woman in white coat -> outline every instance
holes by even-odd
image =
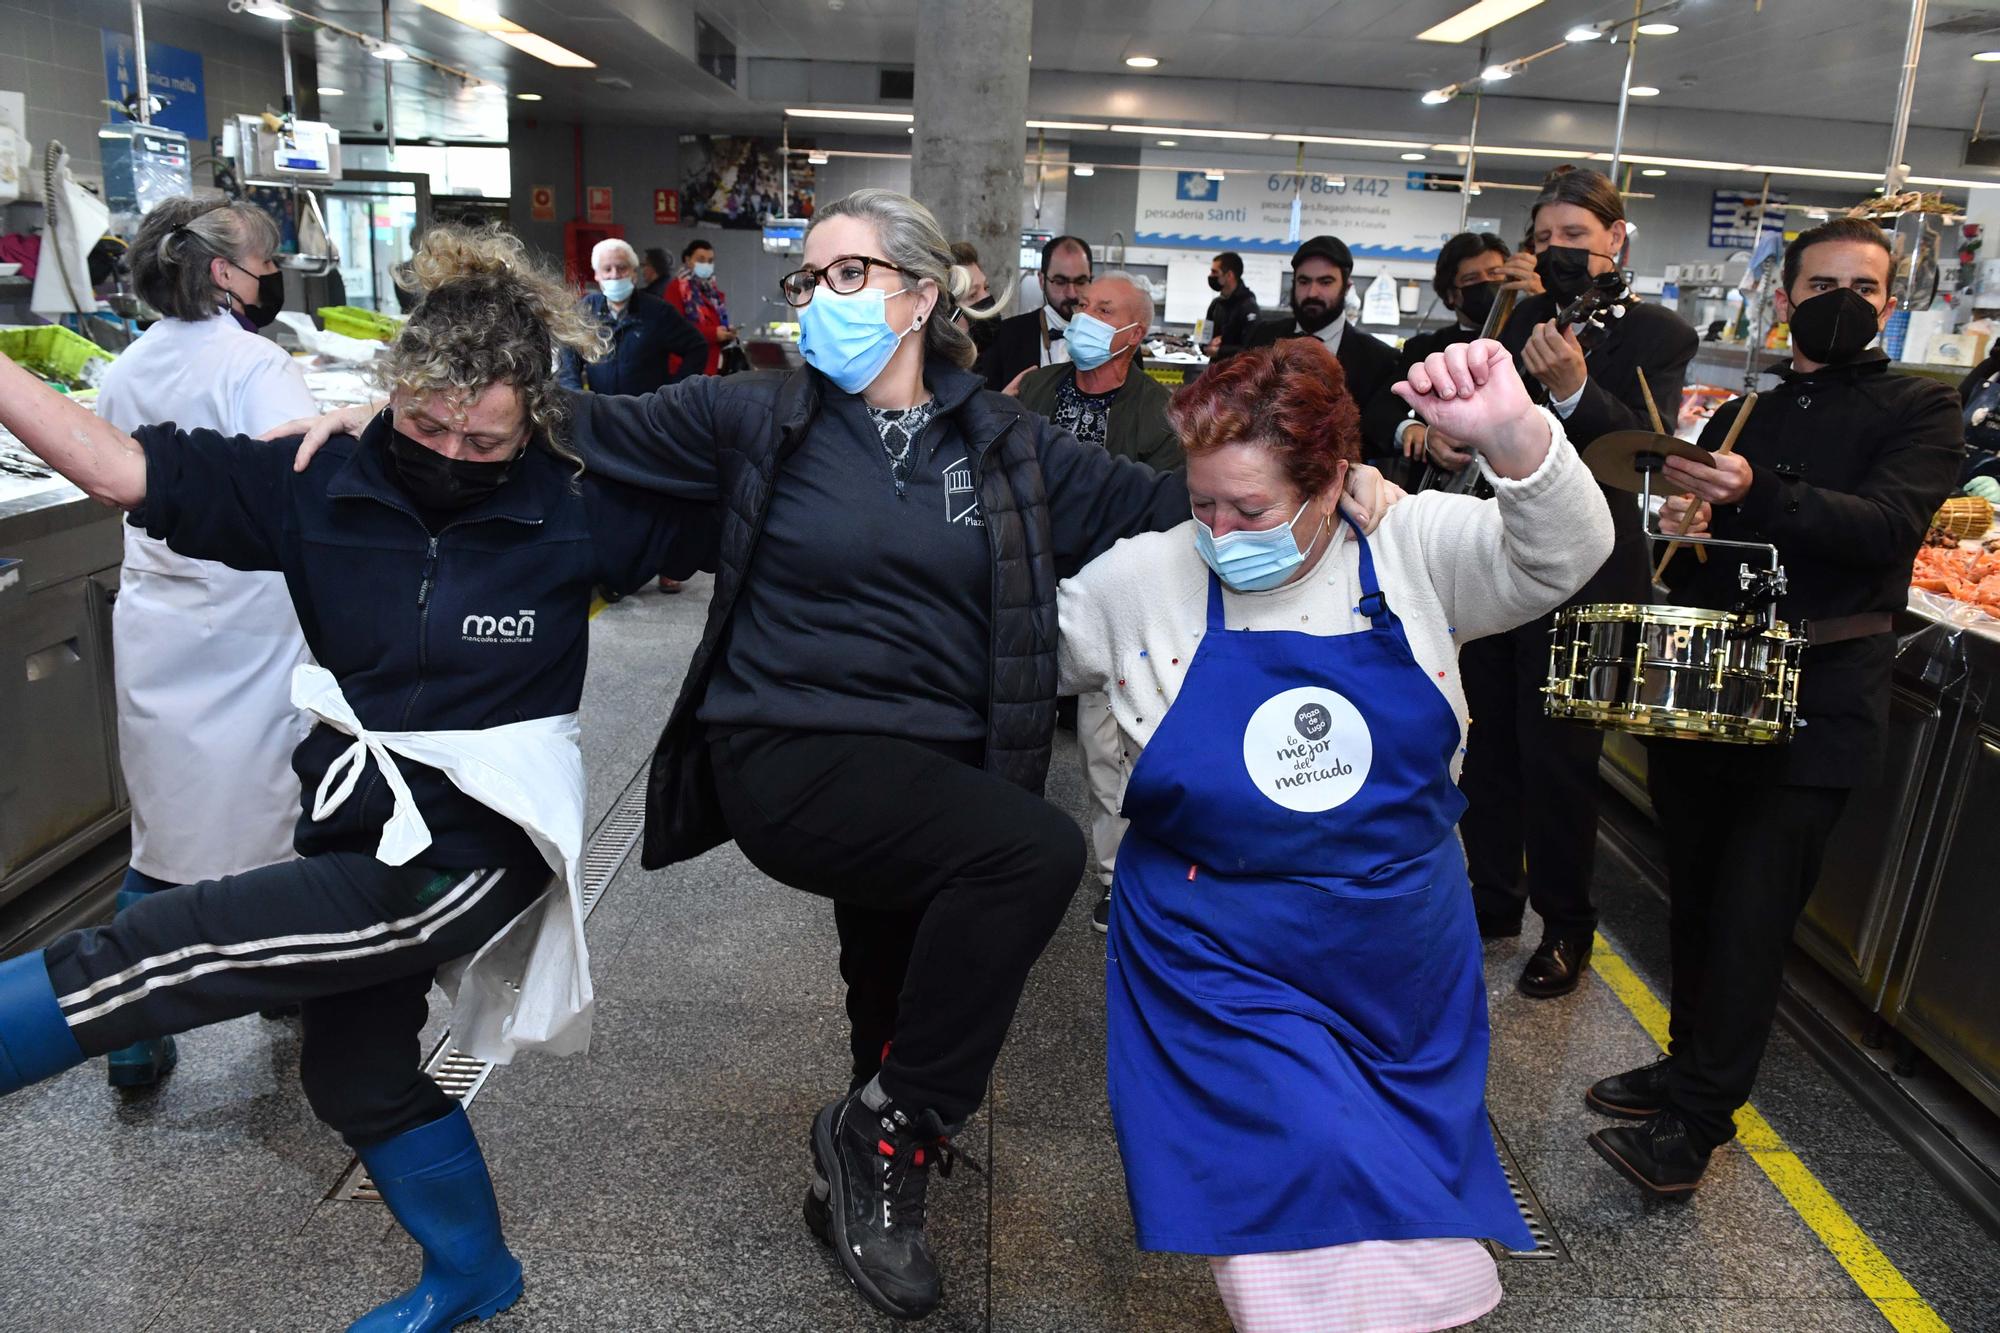
[[[121,763],[132,804],[131,858],[118,898],[119,911],[162,889],[245,872],[289,857],[300,792],[289,757],[309,729],[288,696],[292,670],[309,655],[282,576],[179,555],[138,527],[127,526],[113,634]],[[314,408],[301,369],[282,348],[252,331],[274,320],[283,296],[282,277],[273,260],[281,236],[269,215],[249,204],[179,198],[156,207],[145,219],[129,252],[138,295],[162,315],[106,372],[99,398],[99,415],[126,433],[153,421],[252,437]],[[154,1084],[177,1059],[172,1037],[162,1037],[114,1051],[106,1058],[111,1085],[130,1088]]]

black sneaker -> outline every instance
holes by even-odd
[[[1664,1056],[1653,1063],[1594,1083],[1586,1092],[1586,1104],[1600,1114],[1623,1119],[1643,1119],[1656,1115],[1664,1104],[1670,1060]]]
[[[1108,926],[1111,903],[1111,891],[1107,886],[1093,909],[1091,916],[1093,927],[1099,934],[1108,934]]]
[[[948,1178],[958,1157],[942,1122],[933,1110],[913,1117],[892,1105],[871,1112],[857,1091],[834,1101],[814,1118],[811,1139],[816,1176],[805,1207],[807,1224],[818,1233],[817,1219],[825,1215],[826,1239],[847,1277],[870,1303],[895,1319],[914,1320],[928,1315],[942,1299],[941,1280],[925,1235],[925,1207],[931,1166]]]

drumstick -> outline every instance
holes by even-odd
[[[1731,424],[1717,455],[1732,453],[1738,438],[1758,399],[1758,394],[1753,391],[1744,398],[1741,409]],[[1662,579],[1668,564],[1680,548],[1682,544],[1677,540],[1670,543],[1662,557],[1654,574],[1655,581]],[[1691,503],[1677,535],[1685,535],[1693,526],[1697,506]]]
[[[1643,369],[1637,369],[1636,373],[1655,434],[1666,434],[1656,405]]]

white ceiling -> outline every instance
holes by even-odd
[[[499,134],[499,104],[547,119],[656,124],[677,130],[774,129],[784,94],[763,102],[726,87],[692,63],[692,15],[698,12],[738,42],[739,88],[756,91],[759,66],[772,61],[871,67],[827,73],[829,82],[873,89],[872,66],[910,64],[919,0],[497,0],[506,16],[598,62],[597,70],[558,70],[407,0],[392,0],[392,34],[410,48],[545,100],[532,109],[510,99],[447,96],[444,83],[407,65],[398,68],[399,90],[418,84],[418,97],[398,96],[398,132],[468,138]],[[1468,0],[1034,0],[1034,71],[1102,77],[1144,108],[1149,78],[1392,90],[1410,95],[1407,124],[1328,124],[1312,104],[1300,107],[1296,129],[1387,134],[1417,128],[1422,90],[1469,77],[1479,65],[1479,40],[1452,47],[1415,41],[1415,33],[1464,7]],[[1895,97],[1908,8],[1901,0],[1761,0],[1695,0],[1682,0],[1676,36],[1639,39],[1634,79],[1662,88],[1662,96],[1634,103],[1635,130],[1654,109],[1742,113],[1742,139],[1755,142],[1760,112],[1885,126]],[[2000,0],[1940,0],[1929,9],[1932,29],[1970,18],[1991,33],[1927,32],[1914,101],[1914,124],[1967,132],[1998,65],[1975,63],[1971,52],[2000,46]],[[1616,102],[1626,48],[1602,42],[1560,50],[1494,90],[1492,96],[1607,105]],[[1488,34],[1493,62],[1512,59],[1557,42],[1575,24],[1630,16],[1632,0],[1549,0]],[[320,81],[348,87],[349,95],[322,108],[344,130],[365,132],[380,115],[380,65],[347,42],[319,37]],[[369,33],[380,30],[381,0],[295,0],[300,7]],[[225,0],[147,0],[225,24],[268,25],[270,21],[228,13]],[[1127,70],[1122,58],[1141,52],[1163,61],[1150,75]],[[628,80],[630,90],[602,87],[605,77]]]

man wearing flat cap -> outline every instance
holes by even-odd
[[[1364,456],[1371,462],[1395,454],[1394,427],[1403,416],[1402,405],[1388,390],[1402,375],[1394,348],[1347,322],[1346,305],[1354,262],[1347,245],[1338,238],[1321,234],[1304,241],[1292,256],[1291,315],[1264,318],[1252,329],[1246,347],[1269,346],[1284,338],[1317,337],[1332,351],[1344,369],[1347,388],[1362,413]]]

